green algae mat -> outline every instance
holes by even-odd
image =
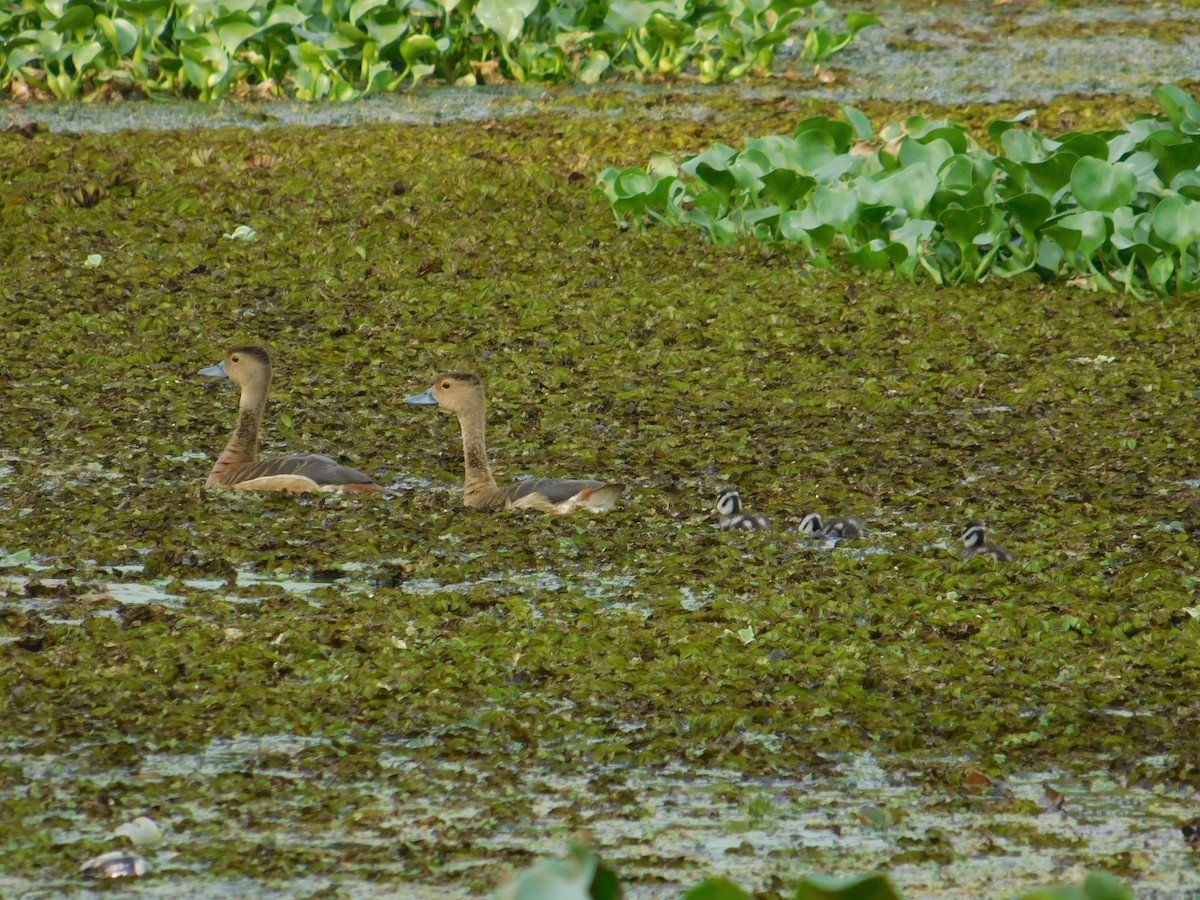
[[[169,833],[146,889],[375,896],[473,896],[577,834],[589,838],[638,896],[662,896],[722,872],[772,895],[810,872],[885,870],[913,896],[996,896],[1092,866],[1173,896],[1197,874],[1177,828],[1200,781],[1198,297],[1140,301],[1022,277],[951,289],[843,269],[810,270],[794,252],[749,242],[717,247],[684,230],[620,231],[592,186],[603,167],[644,165],[650,149],[683,155],[836,111],[832,104],[713,93],[714,115],[674,117],[670,93],[586,98],[546,93],[528,117],[444,125],[62,134],[0,133],[0,384],[3,388],[0,503],[0,886],[78,888],[77,869],[123,821],[149,814]],[[269,345],[276,363],[263,451],[323,451],[405,493],[398,500],[232,495],[200,490],[235,421],[236,394],[195,373],[248,341]],[[601,476],[630,486],[618,509],[601,517],[471,513],[459,507],[462,453],[453,418],[403,407],[439,370],[479,371],[489,391],[491,459],[501,481],[525,475]],[[718,488],[732,484],[777,526],[765,534],[719,532],[713,510]],[[798,518],[812,510],[860,517],[868,537],[831,547],[796,533]],[[1109,126],[1130,112],[1127,102],[1063,101],[1038,112],[1044,134],[1065,117]],[[961,560],[962,525],[981,519],[1017,561]],[[977,107],[953,113],[976,128],[1017,108]],[[871,107],[875,118],[946,111]]]

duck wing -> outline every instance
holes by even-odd
[[[532,508],[564,513],[572,511],[575,507],[584,507],[596,512],[611,509],[617,498],[624,489],[624,485],[592,480],[553,478],[537,478],[520,481],[504,489],[506,505],[512,508]]]
[[[299,453],[260,460],[232,470],[222,482],[228,486],[243,489],[276,490],[288,490],[302,492],[306,489],[322,491],[389,492],[363,472],[340,464],[330,457],[313,453]]]

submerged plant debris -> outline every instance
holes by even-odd
[[[39,884],[79,890],[79,864],[113,848],[113,829],[144,814],[166,832],[138,889],[184,885],[192,897],[283,887],[393,896],[409,884],[469,896],[588,830],[642,897],[725,872],[770,896],[812,870],[847,873],[880,867],[913,896],[993,895],[1105,868],[1148,896],[1174,896],[1196,873],[1180,831],[1200,785],[1200,544],[1197,296],[1141,301],[1019,278],[962,288],[915,287],[887,275],[809,270],[788,248],[710,245],[698,234],[621,232],[591,190],[600,169],[642,163],[650,146],[680,155],[836,111],[826,101],[714,93],[721,116],[668,117],[670,92],[601,116],[613,98],[547,94],[527,116],[479,123],[0,136],[0,332],[5,406],[0,470],[0,841],[5,895]],[[262,451],[324,451],[408,493],[396,501],[203,493],[199,488],[235,421],[235,394],[195,374],[230,345],[264,342],[277,360]],[[454,421],[405,409],[400,401],[442,370],[477,370],[489,384],[489,437],[496,474],[615,478],[631,487],[616,510],[601,517],[473,513],[459,508],[462,456]],[[1152,105],[1145,99],[1060,99],[1037,109],[1040,131],[1109,127]],[[860,518],[868,537],[831,547],[795,532],[809,508]],[[776,526],[766,533],[720,532],[711,509],[727,484]],[[1016,561],[961,560],[960,533],[979,520]],[[1012,104],[955,111],[971,129],[1018,111]],[[945,115],[934,107],[861,104],[869,116]],[[810,790],[827,805],[799,809]],[[243,225],[257,240],[226,240]]]

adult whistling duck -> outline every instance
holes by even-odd
[[[719,527],[723,530],[743,530],[762,531],[769,529],[769,520],[761,514],[745,511],[739,492],[734,488],[725,488],[720,491],[716,505],[716,510],[719,516]]]
[[[396,495],[394,491],[379,485],[363,472],[341,465],[329,457],[310,453],[301,453],[257,459],[259,429],[266,403],[272,375],[271,359],[266,350],[257,346],[240,346],[229,351],[220,363],[198,370],[200,375],[230,379],[240,388],[239,417],[233,434],[214,465],[205,483],[205,487],[250,491],[369,493]]]
[[[423,393],[405,398],[404,403],[420,406],[434,406],[457,416],[461,431],[465,463],[463,503],[466,507],[485,510],[506,509],[531,509],[558,514],[567,514],[581,508],[596,512],[609,511],[624,488],[623,484],[599,481],[556,478],[537,478],[520,481],[502,488],[497,485],[488,463],[486,443],[486,400],[481,379],[475,374],[454,372],[438,375],[431,388]]]

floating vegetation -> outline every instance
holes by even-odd
[[[149,886],[220,898],[270,884],[290,895],[430,885],[443,896],[478,896],[586,829],[631,886],[693,885],[710,873],[763,892],[790,892],[806,872],[880,870],[912,897],[1003,882],[1015,892],[1088,868],[1173,896],[1194,881],[1180,824],[1194,818],[1200,759],[1196,453],[1200,322],[1187,296],[1146,304],[1028,277],[937,289],[878,272],[806,268],[779,244],[706,242],[698,232],[614,230],[608,207],[589,198],[597,170],[644,161],[647,146],[685,155],[750,134],[788,133],[825,103],[706,88],[710,117],[668,116],[675,93],[544,94],[523,117],[441,124],[69,134],[36,130],[0,142],[0,305],[5,394],[0,642],[0,894],[81,891],[77,863],[108,850],[114,829],[147,815],[169,836]],[[280,349],[279,398],[262,421],[263,453],[337,452],[404,494],[388,504],[202,491],[225,430],[212,408],[234,398],[192,374],[229,341],[262,341]],[[400,400],[448,368],[485,374],[506,477],[555,468],[628,483],[627,500],[600,518],[475,513],[461,508],[462,450],[449,423],[407,413]],[[720,486],[733,484],[778,528],[761,534],[718,531],[711,509]],[[859,516],[869,537],[829,550],[794,529],[806,510]],[[1039,113],[1106,130],[1142,101],[1068,99]],[[984,520],[1020,564],[962,561],[961,528]],[[962,110],[973,134],[1018,108]],[[255,242],[224,239],[241,224],[258,232]],[[864,107],[875,118],[911,111]]]
[[[704,3],[621,0],[581,3],[564,0],[404,0],[395,4],[378,0],[271,0],[261,3],[215,2],[180,4],[167,0],[116,4],[25,4],[0,11],[0,87],[7,86],[17,99],[26,99],[35,91],[61,99],[129,92],[185,95],[207,101],[233,94],[347,100],[401,88],[431,78],[463,84],[576,80],[589,85],[606,78],[691,75],[703,82],[730,81],[749,73],[768,74],[778,48],[803,27],[800,55],[808,60],[823,60],[847,46],[859,30],[879,22],[873,15],[853,12],[845,16],[845,30],[834,29],[835,14],[825,0],[712,0]]]
[[[866,117],[852,107],[843,107],[844,121],[818,116],[802,121],[791,134],[746,139],[742,152],[720,143],[677,164],[669,155],[655,153],[647,167],[606,168],[597,182],[621,224],[697,227],[719,244],[748,238],[799,245],[811,265],[828,266],[835,255],[863,270],[891,269],[911,279],[923,275],[942,285],[1032,273],[1045,280],[1064,278],[1095,289],[1141,295],[1182,293],[1200,287],[1200,103],[1177,87],[1165,86],[1153,92],[1166,115],[1139,118],[1119,129],[1069,132],[1052,139],[1021,126],[1032,112],[986,126],[997,153],[981,148],[962,125],[916,117],[887,125],[876,137]]]

